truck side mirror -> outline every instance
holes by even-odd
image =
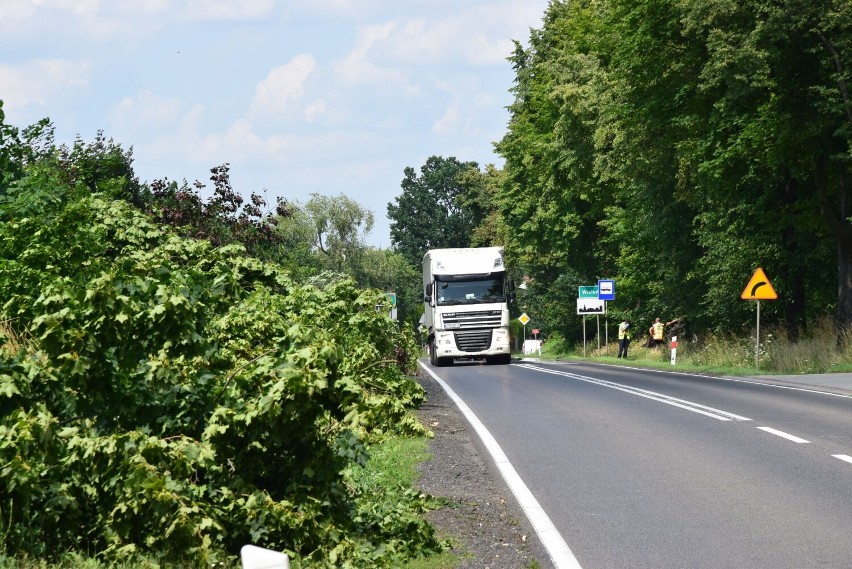
[[[434,284],[430,283],[426,286],[424,298],[424,302],[430,304],[431,306],[432,301],[432,297],[433,285]]]

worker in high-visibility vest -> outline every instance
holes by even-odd
[[[679,320],[677,319],[664,323],[663,324],[658,316],[652,324],[649,329],[650,340],[649,343],[649,347],[654,348],[658,347],[664,343],[664,335],[665,327],[675,323]]]
[[[619,324],[618,333],[619,345],[617,358],[627,358],[628,349],[630,341],[631,332],[630,331],[631,322],[626,319]]]

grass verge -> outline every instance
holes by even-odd
[[[432,458],[428,448],[428,439],[424,437],[392,437],[370,448],[370,458],[365,466],[354,474],[362,487],[373,487],[379,492],[389,488],[413,488],[419,479],[417,465]],[[452,569],[458,566],[459,561],[456,555],[450,552],[443,553],[409,561],[402,569]],[[443,505],[440,499],[435,499],[434,506],[439,508]],[[393,493],[385,494],[389,499],[393,499]]]
[[[687,337],[678,337],[676,363],[678,370],[714,375],[745,376],[759,374],[774,374],[793,375],[852,371],[852,342],[849,333],[839,335],[828,317],[816,323],[796,341],[790,341],[782,329],[770,327],[762,330],[759,343],[756,334],[743,337],[693,334]],[[587,341],[585,348],[581,345],[570,345],[557,338],[544,343],[541,359],[549,360],[591,361],[624,364],[625,360],[617,359],[617,342],[610,338],[611,342],[598,348],[596,340]],[[670,347],[651,349],[634,340],[629,347],[627,362],[631,365],[661,369],[672,369]]]

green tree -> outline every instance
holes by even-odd
[[[274,212],[266,212],[268,205],[264,197],[253,192],[248,201],[232,186],[230,178],[230,167],[227,163],[212,168],[210,179],[213,185],[212,195],[206,200],[201,197],[201,191],[207,186],[198,180],[190,186],[186,181],[180,184],[164,179],[157,180],[143,186],[138,200],[128,193],[123,196],[152,216],[158,223],[174,227],[184,236],[210,241],[214,245],[238,243],[244,246],[251,255],[267,260],[280,261],[285,257],[286,245],[280,232],[275,231],[277,222],[292,214],[292,209],[286,201],[280,199]]]
[[[506,160],[506,181],[500,200],[502,215],[512,229],[508,247],[538,281],[551,282],[568,268],[591,279],[599,273],[595,246],[600,236],[599,224],[603,206],[611,202],[611,187],[598,179],[595,170],[595,129],[601,119],[601,94],[608,92],[598,85],[606,80],[593,48],[600,31],[590,2],[556,2],[551,3],[545,16],[543,29],[531,32],[529,49],[523,49],[519,43],[511,60],[516,73],[508,132],[495,148]]]
[[[358,278],[368,246],[365,242],[374,222],[373,212],[344,195],[332,196],[313,194],[306,204],[295,201],[280,202],[275,220],[275,231],[284,245],[280,261],[297,275],[307,278],[325,270]],[[359,278],[360,284],[368,285]]]
[[[366,247],[365,239],[372,229],[374,222],[373,213],[345,195],[327,196],[314,193],[303,208],[312,232],[312,243],[315,249],[324,258],[326,267],[331,270],[352,275],[352,269],[361,263],[361,258]]]
[[[22,131],[16,127],[6,124],[2,98],[0,101],[0,196],[6,193],[6,189],[14,182],[23,176],[26,165],[34,162],[51,154],[53,149],[54,131],[53,126],[48,119],[44,119],[26,128]]]
[[[473,229],[470,241],[470,245],[474,247],[499,246],[507,242],[508,228],[501,214],[498,198],[501,187],[505,184],[505,172],[489,163],[483,171],[472,168],[460,174],[459,183],[464,188],[460,200],[462,207],[470,213],[472,219]]]
[[[542,29],[532,31],[529,50],[518,46],[512,60],[517,74],[509,130],[496,147],[506,159],[506,182],[499,196],[502,217],[511,229],[507,244],[539,284],[554,283],[574,270],[583,280],[608,275],[619,281],[619,300],[637,321],[656,314],[687,315],[703,325],[729,329],[746,321],[750,305],[735,300],[758,262],[774,275],[783,300],[768,308],[767,315],[786,319],[791,336],[816,313],[809,306],[826,307],[830,235],[841,261],[835,263],[840,285],[835,291],[839,323],[848,325],[852,300],[850,232],[845,209],[852,120],[848,94],[850,50],[850,6],[837,0],[779,5],[763,0],[729,3],[634,0],[550,2]]]
[[[606,68],[605,45],[608,33],[602,13],[604,7],[598,2],[551,2],[542,29],[532,31],[528,50],[517,44],[511,60],[516,73],[508,132],[495,148],[505,159],[505,179],[497,200],[502,220],[509,228],[505,245],[522,270],[531,278],[535,293],[527,295],[530,312],[543,317],[566,334],[577,338],[579,327],[571,325],[577,286],[596,282],[598,278],[608,277],[620,280],[618,259],[637,244],[632,230],[612,226],[610,215],[625,210],[643,206],[624,198],[624,181],[613,173],[612,146],[624,134],[615,117],[615,86]],[[614,229],[624,229],[628,236],[614,244],[606,241]],[[620,299],[629,298],[631,289],[620,289]]]
[[[19,138],[19,133],[18,129],[5,123],[5,114],[3,110],[3,101],[0,99],[0,195],[4,194],[6,189],[10,183],[19,178],[22,172],[22,160],[20,155],[22,147]]]
[[[705,203],[708,198],[734,202],[745,208],[750,202],[762,206],[761,216],[770,218],[774,236],[770,241],[780,254],[770,261],[783,289],[786,322],[792,336],[806,321],[811,290],[820,290],[820,280],[831,279],[823,268],[830,257],[824,246],[828,235],[834,240],[836,252],[834,267],[839,278],[836,299],[838,325],[846,329],[852,322],[852,232],[845,209],[852,134],[852,109],[847,92],[852,54],[852,9],[847,2],[830,0],[813,3],[787,3],[782,6],[763,0],[712,7],[695,2],[684,2],[683,33],[689,40],[706,47],[696,97],[707,110],[701,118],[704,126],[702,136],[684,141],[681,157],[682,169],[703,190],[693,197]]]
[[[412,167],[405,167],[401,194],[388,204],[388,217],[391,221],[390,230],[392,245],[414,266],[419,267],[424,253],[431,248],[466,247],[470,245],[475,223],[472,213],[463,206],[464,187],[459,177],[468,170],[479,168],[475,162],[461,162],[455,157],[445,158],[432,155],[421,168],[419,176]]]
[[[380,289],[386,292],[397,293],[397,317],[400,323],[410,329],[415,329],[418,320],[423,311],[423,294],[420,267],[411,265],[401,254],[394,251],[369,247],[364,250],[360,257],[360,264],[354,268],[354,276],[357,282],[363,286]]]
[[[71,147],[62,144],[57,150],[58,166],[64,171],[69,183],[81,183],[94,192],[109,191],[112,197],[125,199],[139,208],[142,204],[141,187],[133,168],[133,156],[132,149],[124,150],[120,144],[111,139],[107,139],[103,131],[98,131],[94,140],[87,143],[79,135]],[[109,186],[104,184],[110,182]]]

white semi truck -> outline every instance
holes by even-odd
[[[510,320],[508,304],[514,298],[514,285],[505,272],[503,248],[499,247],[434,249],[426,252],[422,261],[424,294],[424,324],[431,363],[436,366],[451,365],[455,359],[485,359],[488,363],[510,363]]]

